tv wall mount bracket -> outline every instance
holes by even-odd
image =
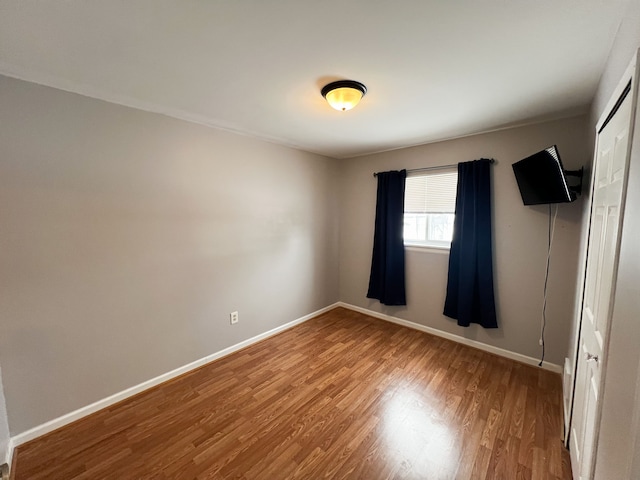
[[[581,169],[575,170],[563,170],[564,175],[567,179],[567,185],[569,190],[577,195],[582,195],[582,185],[583,181],[584,167],[579,168]],[[571,182],[568,181],[571,180]]]

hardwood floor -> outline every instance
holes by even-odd
[[[19,447],[15,457],[14,480],[147,479],[344,479],[571,479],[570,460],[561,442],[561,381],[558,375],[476,350],[450,341],[339,308]]]

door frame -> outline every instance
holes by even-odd
[[[628,142],[626,156],[625,176],[623,180],[618,231],[615,249],[615,263],[613,267],[613,278],[610,295],[609,309],[607,314],[608,320],[606,329],[607,333],[600,362],[599,392],[600,396],[596,412],[593,434],[594,438],[591,466],[592,477],[595,472],[595,462],[597,455],[604,391],[607,368],[612,315],[617,284],[618,264],[621,242],[621,233],[623,228],[627,193],[628,177],[638,101],[638,83],[640,72],[640,48],[633,56],[620,81],[612,93],[596,124],[592,164],[589,173],[589,191],[588,204],[584,211],[588,212],[587,227],[583,235],[583,240],[580,255],[581,260],[578,281],[578,292],[574,313],[574,320],[577,326],[573,347],[574,358],[571,374],[571,389],[569,401],[569,417],[565,422],[565,446],[569,449],[573,417],[578,366],[578,362],[585,361],[580,354],[580,343],[582,332],[582,314],[584,302],[589,243],[593,210],[593,196],[595,185],[594,179],[599,145],[599,134],[616,112],[625,94],[625,90],[630,89],[626,95],[631,95],[631,112]]]

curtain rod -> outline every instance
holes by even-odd
[[[451,164],[449,165],[443,165],[439,166],[427,167],[412,169],[407,169],[407,173],[426,171],[438,170],[445,169],[450,169],[455,167],[459,164]],[[495,159],[490,159],[490,163],[492,164],[496,163]],[[374,172],[372,176],[377,177],[378,173],[382,173],[380,172]]]

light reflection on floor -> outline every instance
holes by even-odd
[[[387,458],[395,463],[394,470],[411,472],[411,478],[434,479],[449,479],[456,470],[459,457],[458,447],[454,432],[440,413],[429,404],[426,395],[401,385],[385,402],[381,425],[387,449]]]

